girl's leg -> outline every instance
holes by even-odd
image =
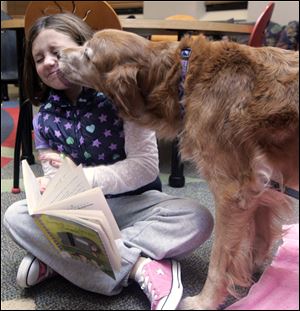
[[[213,227],[213,218],[209,210],[202,206],[195,200],[174,197],[158,191],[152,190],[137,196],[131,196],[115,198],[109,204],[122,232],[122,238],[126,246],[140,249],[142,254],[148,257],[158,260],[165,258],[180,258],[196,249],[208,239],[211,234]]]
[[[61,256],[50,242],[45,237],[28,213],[26,199],[15,203],[8,208],[4,216],[4,224],[15,242],[25,249],[65,278],[76,285],[82,288],[90,291],[107,295],[113,295],[117,294],[122,290],[123,286],[127,286],[128,282],[128,278],[132,268],[140,256],[140,251],[136,248],[126,248],[121,240],[117,240],[117,245],[122,257],[122,266],[120,270],[116,275],[116,281],[105,273],[95,267],[83,263],[75,259],[70,258],[66,259]]]
[[[176,258],[181,257],[197,248],[210,236],[213,225],[212,217],[208,210],[202,207],[196,202],[191,200],[172,197],[157,191],[149,191],[141,195],[122,197],[107,200],[122,232],[122,240],[116,242],[122,258],[122,268],[116,275],[116,281],[98,269],[82,263],[73,259],[63,259],[44,236],[28,213],[26,199],[15,203],[5,212],[4,223],[15,241],[23,248],[35,256],[61,275],[78,286],[87,290],[107,295],[113,295],[119,293],[123,286],[127,286],[130,273],[139,269],[136,265],[141,255],[158,260],[165,258]]]

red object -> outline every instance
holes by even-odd
[[[20,192],[20,188],[12,188],[11,192],[15,194],[21,193]]]
[[[255,24],[250,36],[248,43],[249,46],[256,47],[261,47],[263,43],[263,41],[265,34],[265,30],[267,27],[271,19],[275,4],[274,2],[270,2],[266,7],[262,14],[260,15]]]
[[[1,155],[1,169],[5,166],[12,161],[12,158],[2,157]]]

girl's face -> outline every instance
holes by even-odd
[[[61,90],[66,90],[70,89],[73,85],[62,77],[61,76],[58,70],[58,52],[64,48],[76,47],[79,45],[70,38],[70,37],[60,32],[56,31],[52,29],[43,29],[39,34],[33,42],[32,47],[32,53],[36,68],[38,74],[43,83],[50,87],[54,89]]]

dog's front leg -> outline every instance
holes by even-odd
[[[197,295],[193,297],[188,297],[183,299],[178,309],[185,310],[215,310],[218,306],[223,300],[227,293],[226,288],[226,279],[225,281],[226,268],[229,256],[225,253],[223,237],[220,229],[219,234],[217,227],[221,226],[220,225],[218,220],[214,222],[216,227],[215,234],[218,238],[214,240],[211,254],[210,259],[208,274],[205,284],[201,292]]]
[[[220,258],[220,252],[222,248],[217,241],[213,246],[209,267],[208,274],[205,284],[201,292],[197,295],[192,297],[188,297],[182,300],[179,306],[178,310],[216,310],[219,305],[223,300],[227,293],[226,288],[226,282],[224,277],[225,273],[225,268],[226,264],[225,259],[222,254]]]
[[[207,279],[201,293],[193,297],[189,297],[182,300],[179,309],[212,310],[217,309],[219,305],[223,303],[228,292],[234,293],[234,285],[248,286],[251,280],[252,260],[251,244],[253,241],[254,219],[253,215],[254,211],[247,209],[244,201],[235,197],[229,198],[227,196],[226,201],[222,200],[216,201],[215,237],[212,249]]]

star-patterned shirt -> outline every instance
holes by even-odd
[[[84,171],[87,178],[92,187],[100,186],[106,196],[125,194],[136,194],[153,189],[161,191],[161,184],[158,175],[158,152],[155,132],[142,128],[131,122],[124,122],[118,118],[112,104],[103,94],[90,90],[84,90],[80,96],[75,106],[68,103],[67,99],[59,92],[53,91],[46,102],[41,107],[39,113],[35,116],[33,121],[35,137],[35,144],[40,153],[51,149],[65,153],[77,163],[81,163],[85,166]],[[51,175],[56,169],[51,166]],[[96,127],[101,132],[96,135]],[[49,118],[53,122],[48,122]]]
[[[108,98],[102,93],[89,89],[83,89],[75,105],[70,104],[62,92],[51,93],[47,101],[41,107],[34,121],[36,137],[35,141],[37,149],[46,148],[50,148],[62,153],[68,154],[75,163],[87,166],[103,164],[112,164],[127,157],[124,150],[124,137],[123,122],[117,115],[116,109]]]

